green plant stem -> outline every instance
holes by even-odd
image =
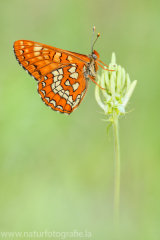
[[[118,118],[115,108],[113,111],[113,124],[114,140],[115,158],[115,180],[114,197],[114,219],[116,227],[120,226],[119,225],[119,208],[120,184],[120,152],[119,135],[119,131]]]

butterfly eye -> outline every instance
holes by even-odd
[[[97,55],[96,54],[92,54],[93,59],[97,60],[95,59],[97,59]]]

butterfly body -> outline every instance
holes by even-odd
[[[88,81],[90,78],[93,82],[96,77],[98,69],[98,65],[99,55],[95,50],[89,56],[68,51],[53,47],[43,44],[31,41],[25,40],[19,40],[14,43],[14,51],[16,58],[19,63],[32,77],[38,81],[38,91],[41,97],[45,104],[54,110],[63,113],[69,114],[78,107],[84,97],[87,90],[88,85]]]
[[[99,55],[95,50],[94,53],[89,55],[88,57],[90,58],[90,62],[88,63],[87,67],[84,72],[85,77],[86,79],[90,79],[90,76],[94,78],[92,79],[96,79],[97,74],[98,70],[97,57],[99,60]]]

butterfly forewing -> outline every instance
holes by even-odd
[[[23,40],[19,40],[14,43],[14,49],[15,55],[18,61],[23,68],[32,76],[38,81],[38,91],[41,97],[45,104],[53,109],[62,113],[70,113],[79,105],[83,98],[85,94],[87,89],[88,83],[84,75],[84,69],[86,68],[86,64],[91,60],[88,56],[71,52],[56,48],[46,45],[31,41]]]

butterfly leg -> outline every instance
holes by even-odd
[[[100,64],[98,63],[99,66],[105,70],[110,71],[116,71],[114,70],[110,70],[105,68]]]
[[[99,63],[100,62],[104,65],[108,67],[109,67],[109,66],[105,64],[99,59]]]
[[[105,88],[103,88],[95,81],[93,77],[89,75],[88,77],[97,85],[103,90],[105,90]]]

